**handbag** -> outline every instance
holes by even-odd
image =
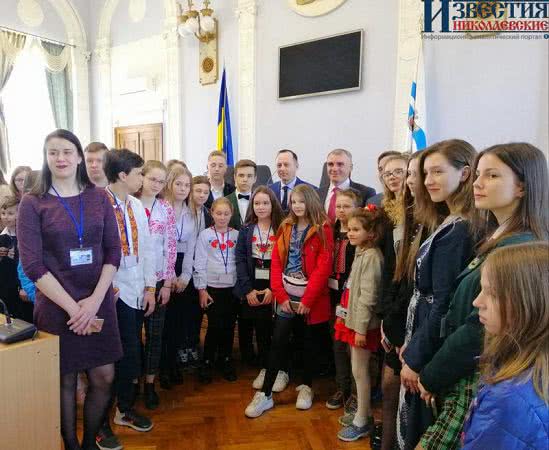
[[[292,297],[300,298],[304,295],[308,282],[307,278],[299,278],[289,275],[283,273],[282,278],[283,286],[286,292]]]

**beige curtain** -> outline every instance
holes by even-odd
[[[3,110],[2,97],[2,92],[7,83],[12,72],[14,63],[18,53],[23,49],[26,40],[26,36],[18,33],[14,33],[6,31],[0,31],[0,170],[6,173],[10,162],[7,132]]]

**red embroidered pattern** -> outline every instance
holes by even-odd
[[[117,222],[119,228],[119,232],[121,240],[122,251],[124,256],[129,256],[130,254],[129,243],[125,232],[124,219],[124,212],[121,207],[116,204],[115,200],[111,194],[108,197],[115,210],[115,214]],[[138,232],[137,225],[131,204],[130,202],[127,202],[127,210],[129,218],[131,234],[132,238],[133,245],[134,255],[138,255]]]

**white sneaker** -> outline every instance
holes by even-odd
[[[253,385],[252,385],[254,389],[258,390],[262,389],[264,382],[266,371],[266,369],[261,369],[260,373],[258,375],[253,382]]]
[[[266,411],[274,407],[274,403],[271,394],[270,398],[266,396],[264,392],[256,392],[251,402],[247,407],[245,411],[245,415],[249,418],[256,418],[262,415]]]
[[[312,406],[314,394],[310,387],[302,384],[295,389],[299,392],[296,403],[296,408],[302,410],[309,410]]]
[[[273,385],[272,390],[272,391],[277,393],[281,392],[285,390],[289,382],[289,377],[287,373],[283,371],[278,371],[277,376]]]

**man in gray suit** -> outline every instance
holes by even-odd
[[[352,155],[348,150],[342,149],[334,149],[328,154],[326,164],[328,176],[330,180],[329,186],[325,186],[319,193],[320,198],[324,205],[325,210],[332,221],[335,221],[335,194],[339,191],[349,189],[353,189],[357,191],[361,198],[361,206],[364,206],[369,198],[373,197],[376,193],[374,189],[370,187],[352,181],[350,177],[353,168]]]

